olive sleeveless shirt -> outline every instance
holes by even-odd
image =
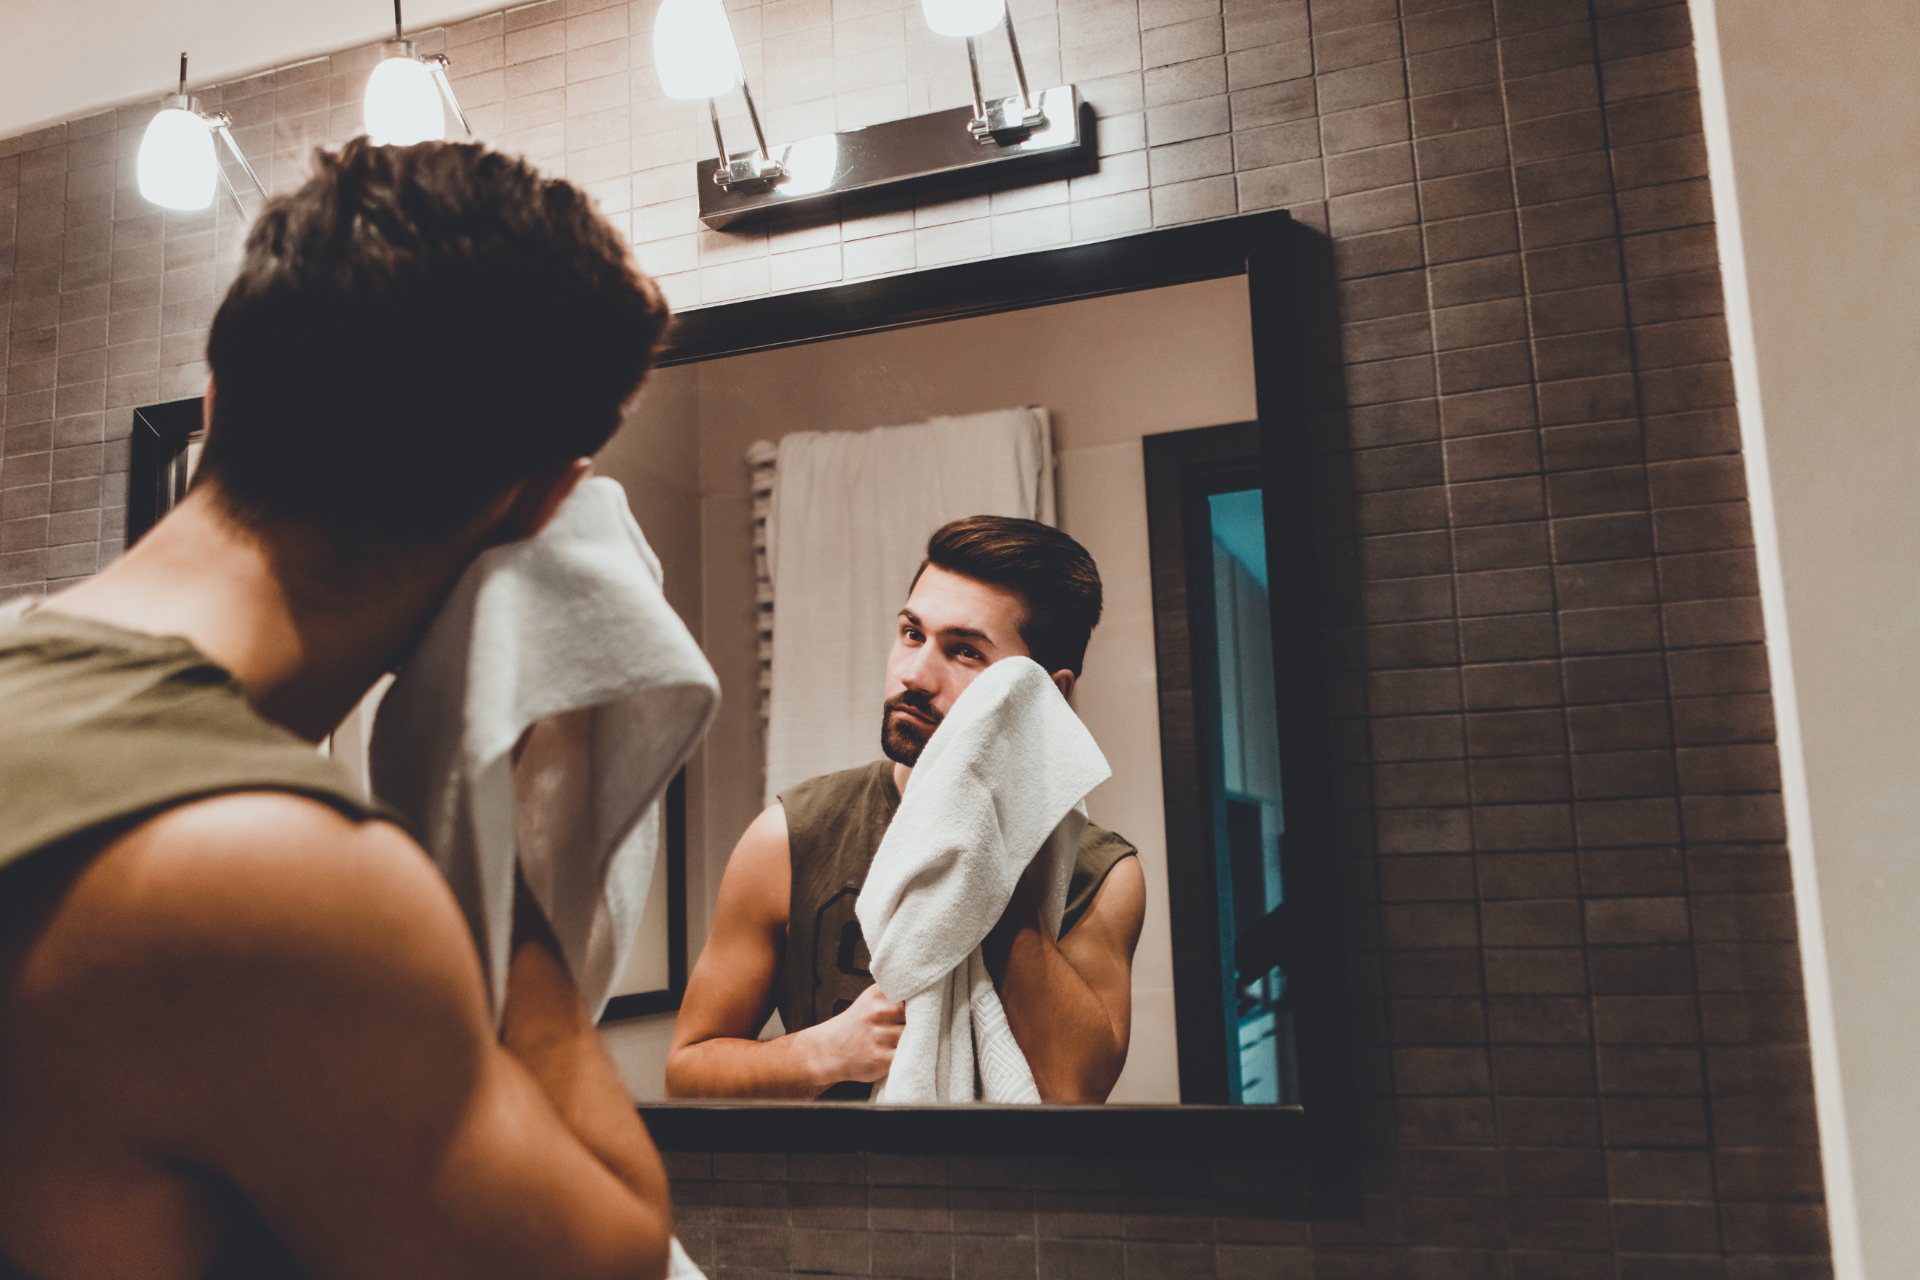
[[[0,886],[9,869],[45,849],[98,846],[108,834],[187,800],[239,790],[283,790],[322,801],[356,820],[392,816],[361,799],[347,771],[301,738],[258,715],[232,676],[182,638],[149,635],[45,609],[31,611],[32,600],[0,606]]]
[[[31,899],[43,881],[25,887],[18,872],[64,874],[91,856],[116,834],[178,803],[226,792],[260,790],[292,792],[326,803],[354,820],[396,817],[362,800],[346,771],[298,736],[258,715],[232,676],[182,638],[150,635],[44,609],[31,612],[33,600],[0,606],[0,927],[13,914],[5,909],[24,888]],[[209,1272],[207,1280],[264,1280],[302,1274],[281,1245],[249,1211]],[[0,1280],[29,1280],[4,1255],[0,1255]]]
[[[853,908],[876,853],[901,800],[890,761],[885,760],[812,779],[780,793],[789,835],[791,883],[786,950],[777,1004],[785,1030],[791,1032],[818,1024],[845,1010],[872,982],[869,953]],[[1060,929],[1064,937],[1085,912],[1114,865],[1137,851],[1115,833],[1089,823],[1082,837]],[[845,1081],[822,1096],[829,1098],[867,1097],[870,1086]]]

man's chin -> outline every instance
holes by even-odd
[[[926,745],[925,740],[912,737],[894,725],[890,716],[889,721],[883,728],[882,741],[883,753],[887,759],[910,768],[916,764]]]

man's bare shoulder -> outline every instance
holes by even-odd
[[[370,958],[395,961],[440,939],[432,924],[458,924],[458,914],[450,892],[420,847],[400,828],[382,821],[356,821],[320,801],[283,792],[239,792],[186,803],[151,819],[108,843],[82,878],[86,906],[123,913],[129,941],[166,946],[180,958],[231,959],[236,946],[306,952],[309,959],[340,949],[372,951]]]
[[[1059,941],[1063,949],[1071,950],[1074,945],[1098,944],[1115,951],[1130,960],[1137,945],[1144,923],[1146,899],[1145,875],[1138,856],[1129,856],[1116,863],[1108,873],[1088,908],[1070,932]]]
[[[730,914],[737,912],[746,920],[785,927],[789,910],[792,874],[789,830],[783,805],[777,802],[762,811],[741,836],[729,858],[720,893],[719,910]]]
[[[777,801],[762,810],[743,834],[735,853],[736,858],[744,852],[750,857],[755,856],[767,857],[776,855],[785,861],[789,856],[790,835],[784,805]]]
[[[419,846],[397,827],[383,822],[357,822],[317,801],[287,793],[246,791],[190,802],[150,819],[108,843],[76,877],[30,952],[19,994],[41,1008],[91,1007],[134,1036],[157,1037],[159,1051],[187,1057],[244,1049],[246,1039],[267,1044],[269,1028],[286,1044],[378,1035],[382,1027],[410,1023],[420,1035],[463,1040],[485,1019],[484,994],[471,941],[450,892]]]
[[[313,1274],[470,1276],[610,1274],[664,1248],[664,1216],[643,1215],[612,1173],[575,1139],[524,1066],[497,1043],[471,938],[449,891],[418,845],[391,824],[353,821],[312,800],[264,792],[211,798],[163,814],[109,843],[75,876],[34,941],[6,1011],[25,1010],[32,1053],[0,1060],[0,1079],[33,1108],[12,1113],[0,1092],[0,1125],[29,1129],[23,1149],[47,1162],[73,1158],[79,1133],[94,1145],[85,1155],[133,1161],[150,1174],[139,1186],[175,1188],[181,1168],[216,1172]]]

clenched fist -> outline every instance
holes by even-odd
[[[887,1075],[905,1022],[905,1004],[890,1002],[877,985],[868,987],[842,1013],[801,1033],[809,1038],[816,1078],[830,1082],[846,1081],[873,1082]]]

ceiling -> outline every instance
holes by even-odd
[[[179,52],[189,51],[191,85],[220,82],[390,35],[391,0],[0,0],[0,139],[124,104],[161,97],[175,88]],[[405,18],[409,32],[501,8],[501,0],[405,0]]]

